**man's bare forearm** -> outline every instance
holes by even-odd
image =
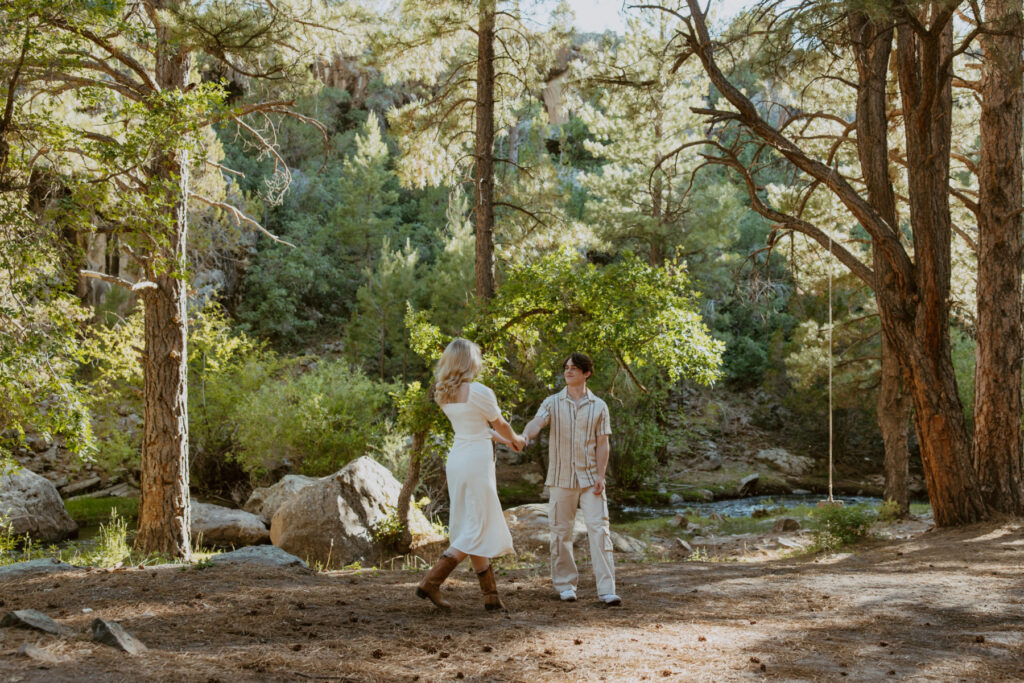
[[[595,455],[597,476],[601,478],[605,478],[610,455],[609,439],[605,436],[598,439],[595,449]]]
[[[524,428],[522,432],[522,436],[532,441],[539,433],[544,426],[543,421],[536,418],[534,418]]]

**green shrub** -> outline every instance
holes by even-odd
[[[609,467],[617,485],[627,489],[638,489],[654,471],[657,464],[657,452],[668,442],[664,432],[652,417],[641,412],[625,408],[617,411],[612,417],[613,431],[611,452]]]
[[[886,500],[879,506],[878,513],[878,518],[882,521],[890,522],[902,519],[904,515],[898,502],[894,500]]]
[[[874,510],[865,505],[856,505],[851,507],[833,506],[827,506],[815,509],[813,514],[818,526],[814,533],[815,544],[821,549],[834,549],[860,540],[866,537],[877,516]]]
[[[329,475],[350,461],[369,452],[388,424],[382,414],[387,405],[391,386],[373,381],[357,370],[340,361],[322,361],[307,363],[309,369],[302,371],[304,359],[293,362],[292,372],[268,381],[249,395],[238,408],[237,431],[238,449],[234,456],[246,471],[259,478],[280,467],[311,476]]]

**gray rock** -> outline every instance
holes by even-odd
[[[139,489],[126,481],[96,493],[97,497],[116,497],[135,498],[139,497]]]
[[[13,564],[4,566],[0,566],[0,581],[35,574],[55,573],[71,571],[79,568],[52,558],[42,558]]]
[[[44,664],[53,665],[61,664],[70,660],[70,658],[56,654],[43,647],[30,643],[23,643],[17,650],[18,656],[26,657]]]
[[[69,484],[60,489],[61,496],[68,497],[86,492],[98,486],[102,482],[101,477],[94,476],[77,482]]]
[[[527,472],[521,476],[521,479],[532,485],[539,485],[545,480],[539,473],[533,472]]]
[[[716,453],[711,453],[702,462],[697,465],[697,470],[708,471],[716,471],[721,469],[723,462],[722,458]]]
[[[233,565],[238,564],[251,564],[275,567],[295,567],[308,568],[308,564],[301,559],[273,545],[264,545],[244,547],[231,552],[214,555],[210,560],[213,564]]]
[[[669,498],[669,505],[681,505],[684,501],[683,497],[677,493],[672,493]]]
[[[666,445],[665,450],[666,456],[671,459],[676,459],[687,453],[687,448],[685,442],[673,441]]]
[[[49,480],[22,467],[17,473],[10,473],[0,476],[0,515],[5,516],[11,526],[11,532],[15,535],[29,534],[32,539],[45,543],[56,542],[76,533],[79,527],[70,517],[57,490]]]
[[[46,615],[36,610],[28,609],[26,610],[17,610],[7,613],[0,622],[0,627],[13,627],[37,630],[57,635],[61,634],[61,626],[56,622]]]
[[[685,540],[681,538],[676,539],[682,549],[689,553],[693,553],[693,547]]]
[[[676,527],[685,527],[690,523],[687,517],[681,514],[676,514],[674,518],[670,521],[670,525]]]
[[[243,506],[244,510],[260,517],[265,523],[269,525],[278,508],[293,497],[300,491],[316,482],[316,478],[299,475],[288,474],[271,486],[255,489]]]
[[[191,502],[191,534],[196,541],[204,545],[218,547],[237,547],[262,544],[270,541],[270,533],[260,517],[245,511],[197,502]]]
[[[33,452],[38,453],[42,453],[50,449],[52,442],[42,435],[28,435],[25,440],[26,443]]]
[[[140,641],[128,632],[117,622],[109,622],[97,617],[92,624],[92,640],[123,651],[131,655],[137,655],[147,650],[146,646]]]
[[[510,508],[504,511],[505,520],[513,537],[515,547],[523,549],[543,549],[549,547],[551,537],[549,525],[548,508],[547,503],[533,503]],[[582,512],[577,511],[573,531],[573,545],[580,546],[587,543],[588,535]]]
[[[737,496],[741,497],[751,495],[755,492],[759,481],[759,474],[755,473],[743,478],[737,486],[736,491]]]
[[[613,531],[610,535],[614,549],[618,552],[637,554],[642,553],[646,550],[647,544],[640,540],[627,535],[618,533]]]
[[[697,493],[703,502],[712,502],[714,499],[714,494],[712,491],[705,489],[698,489]]]
[[[278,509],[272,520],[270,532],[271,541],[277,546],[309,562],[321,563],[328,568],[337,568],[378,555],[383,549],[374,538],[374,531],[397,507],[401,485],[387,469],[369,457],[364,456],[350,463],[336,473],[304,488]],[[422,513],[415,508],[410,511],[410,525],[413,536],[413,550],[442,543],[445,539],[436,533]]]
[[[809,457],[794,455],[782,448],[761,449],[754,457],[757,461],[767,464],[788,476],[801,476],[809,472],[814,468],[815,462]]]
[[[772,527],[773,532],[787,532],[800,530],[802,528],[800,522],[793,518],[784,517],[777,520]]]

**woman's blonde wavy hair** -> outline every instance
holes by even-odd
[[[449,343],[437,364],[435,370],[434,399],[439,404],[457,402],[460,387],[463,383],[472,381],[481,371],[483,363],[480,348],[473,342],[463,338],[455,338]]]

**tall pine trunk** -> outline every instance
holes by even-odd
[[[983,498],[990,507],[1011,514],[1024,514],[1024,493],[1021,488],[1022,462],[1022,326],[1021,282],[1022,256],[1022,129],[1024,125],[1024,104],[1021,17],[1024,4],[1019,0],[987,0],[984,5],[986,31],[980,36],[983,50],[980,133],[977,304],[977,333],[973,457]]]
[[[495,27],[495,0],[481,0],[479,10],[475,121],[475,284],[476,296],[481,299],[491,299],[495,290],[493,265],[494,261],[494,53]]]
[[[895,193],[890,177],[887,135],[887,83],[894,33],[891,24],[877,24],[864,12],[850,11],[849,28],[859,79],[856,118],[858,155],[870,203],[894,232],[898,224]],[[896,502],[902,515],[909,514],[908,474],[909,466],[908,440],[912,402],[904,387],[904,374],[894,350],[882,334],[880,378],[876,410],[884,445],[885,500]],[[874,249],[873,268],[876,278],[891,279],[889,266],[880,249]]]
[[[188,449],[187,379],[187,284],[184,278],[186,238],[189,158],[185,150],[167,150],[155,162],[150,176],[160,185],[168,213],[168,242],[159,260],[163,262],[157,272],[148,274],[156,286],[143,290],[145,322],[144,343],[144,424],[141,463],[139,521],[135,547],[145,553],[158,552],[188,560],[191,554]],[[155,73],[157,85],[163,90],[183,89],[187,86],[191,62],[190,52],[175,44],[168,27],[158,24],[156,28],[157,43]],[[167,8],[156,2],[158,10]]]
[[[959,398],[952,360],[950,336],[951,221],[948,187],[952,116],[951,60],[952,50],[952,20],[925,33],[904,22],[897,30],[898,76],[902,100],[908,165],[909,200],[915,257],[914,282],[903,282],[891,277],[876,290],[883,320],[883,332],[908,371],[925,477],[936,523],[942,526],[971,523],[984,519],[988,512],[971,466],[970,453],[971,444]],[[922,12],[937,12],[942,3],[922,7]]]
[[[877,401],[877,418],[883,439],[885,455],[884,464],[885,481],[883,498],[896,504],[901,517],[909,514],[909,441],[912,407],[912,397],[906,392],[902,369],[883,334],[879,390]]]

